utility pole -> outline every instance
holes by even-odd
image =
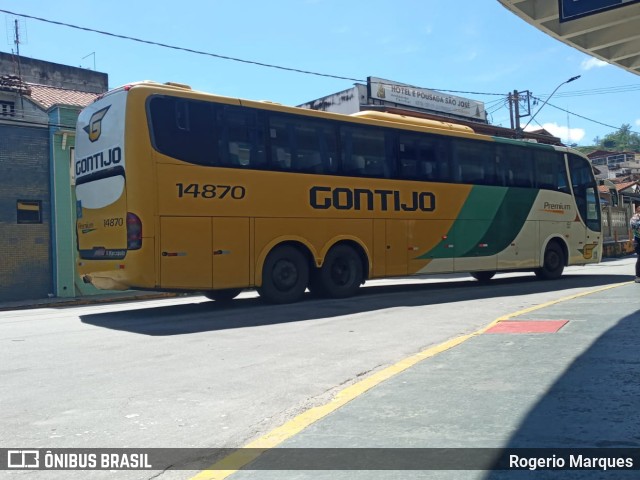
[[[516,90],[515,89],[513,93],[514,105],[514,118],[515,122],[513,127],[516,131],[517,136],[519,136],[520,132],[520,120],[519,97],[520,93]]]
[[[516,137],[519,138],[522,136],[521,119],[530,115],[530,91],[520,92],[516,90],[509,94],[509,102],[511,125],[511,129],[516,132]]]
[[[515,128],[514,112],[514,108],[513,103],[514,105],[514,95],[510,92],[508,95],[509,107],[510,117],[510,121],[511,129],[514,130]]]

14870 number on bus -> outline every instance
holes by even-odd
[[[178,198],[189,197],[211,199],[219,199],[230,198],[236,200],[240,200],[244,198],[246,194],[246,189],[242,186],[203,184],[189,184],[177,183]]]

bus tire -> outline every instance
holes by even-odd
[[[332,248],[326,256],[318,276],[319,289],[325,296],[333,298],[345,298],[355,295],[363,281],[363,266],[361,257],[355,249],[347,245],[337,245]]]
[[[482,283],[487,283],[495,276],[496,272],[492,271],[480,271],[478,272],[471,272],[470,275],[479,282]]]
[[[535,270],[535,273],[538,278],[546,280],[552,280],[560,278],[563,272],[566,260],[564,252],[560,245],[554,241],[548,244],[545,250],[543,262],[543,266]]]
[[[225,289],[208,291],[204,293],[205,297],[218,303],[228,303],[236,297],[241,293],[242,289],[238,288],[231,288],[229,289]]]
[[[258,292],[263,299],[269,303],[278,304],[292,303],[301,300],[309,282],[309,269],[307,259],[299,250],[292,246],[285,245],[276,248],[269,253],[265,261],[262,272],[262,286],[258,288]]]

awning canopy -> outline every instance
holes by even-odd
[[[640,74],[640,3],[636,0],[584,0],[578,3],[573,0],[498,0],[500,3],[527,22],[555,38],[592,56],[625,69],[636,74]],[[563,8],[563,22],[560,17],[560,8]]]

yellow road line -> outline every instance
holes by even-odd
[[[633,282],[624,282],[569,296],[524,309],[499,317],[484,327],[472,333],[462,335],[408,357],[349,386],[337,393],[335,397],[326,404],[307,410],[261,437],[253,441],[212,465],[206,470],[200,472],[190,480],[222,480],[258,458],[262,453],[277,446],[319,420],[358,397],[365,392],[422,361],[452,348],[470,339],[483,333],[500,322],[560,303],[626,285]]]

